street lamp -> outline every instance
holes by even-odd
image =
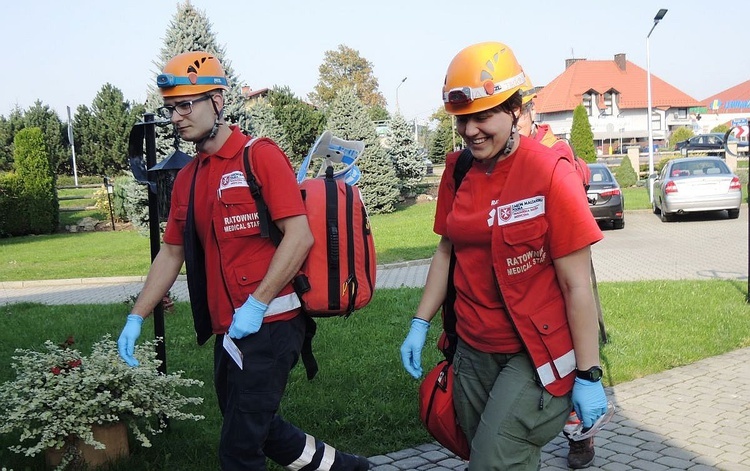
[[[407,79],[407,77],[404,77],[397,87],[396,90],[396,112],[399,113],[400,111],[399,107],[398,92],[400,87]]]
[[[666,14],[668,10],[666,9],[660,9],[655,16],[653,25],[648,34],[646,39],[647,53],[647,94],[648,108],[647,112],[648,138],[649,168],[648,178],[649,180],[649,194],[650,202],[653,203],[653,184],[654,180],[652,176],[654,172],[653,139],[652,106],[652,96],[651,83],[649,41],[650,36],[659,22]]]

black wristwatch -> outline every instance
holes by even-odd
[[[594,366],[584,371],[576,370],[576,376],[579,378],[594,382],[600,381],[603,375],[603,371],[601,367],[597,366]]]

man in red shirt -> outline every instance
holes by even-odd
[[[536,117],[533,100],[537,97],[530,80],[527,75],[524,85],[521,86],[522,96],[522,107],[518,119],[518,128],[519,134],[529,137],[556,151],[560,154],[570,157],[574,162],[576,170],[581,178],[584,186],[588,188],[590,177],[590,171],[586,163],[575,157],[573,150],[566,140],[556,137],[548,124],[540,124],[535,121]]]
[[[307,325],[290,282],[297,273],[314,242],[290,160],[270,139],[252,140],[224,121],[226,75],[216,56],[205,52],[190,52],[173,57],[156,80],[165,103],[158,113],[171,121],[182,139],[194,143],[199,154],[176,176],[164,241],[117,343],[120,355],[130,366],[138,366],[133,350],[144,320],[172,285],[185,261],[198,343],[202,343],[215,334],[214,359],[214,383],[223,420],[219,450],[222,471],[266,470],[266,457],[290,469],[345,471],[370,469],[366,458],[338,451],[284,420],[277,412],[291,369],[298,361]],[[277,248],[269,237],[261,237],[258,210],[244,173],[244,155],[248,158],[273,222],[284,236]],[[231,358],[226,349],[235,348],[242,353],[238,359]]]

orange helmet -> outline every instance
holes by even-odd
[[[169,97],[199,94],[217,89],[228,90],[228,84],[224,70],[216,57],[206,52],[196,51],[181,54],[174,57],[165,65],[162,73],[157,76],[157,85],[163,97]]]
[[[458,53],[449,65],[446,75],[443,90],[443,98],[445,109],[449,114],[459,115],[470,114],[490,109],[504,102],[514,94],[524,84],[525,78],[522,68],[518,63],[512,50],[504,44],[497,42],[486,42],[469,46]]]
[[[525,105],[538,96],[533,90],[534,88],[530,79],[528,75],[526,75],[524,84],[520,88],[522,95],[522,105]]]

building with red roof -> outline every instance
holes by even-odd
[[[538,91],[535,106],[537,121],[549,124],[558,136],[569,138],[574,109],[581,104],[586,108],[595,140],[602,150],[611,146],[615,149],[630,145],[645,146],[648,142],[648,106],[647,73],[644,69],[627,60],[625,54],[615,54],[613,60],[566,59],[564,72],[543,88]],[[700,119],[697,111],[702,103],[652,74],[651,79],[653,136],[655,145],[662,147],[666,145],[672,129],[683,126],[695,126]]]

